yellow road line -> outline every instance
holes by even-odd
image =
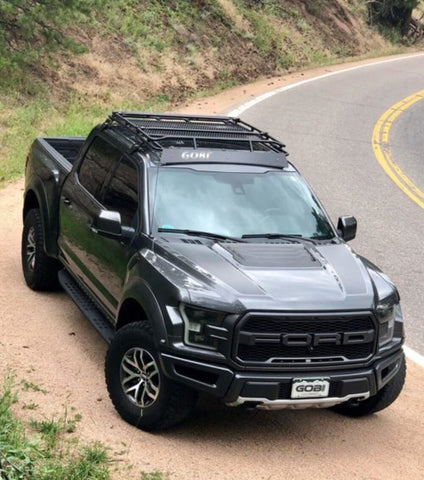
[[[393,105],[385,112],[381,115],[374,128],[372,136],[372,144],[375,155],[379,163],[385,172],[404,193],[423,209],[424,207],[424,192],[418,188],[393,159],[389,145],[389,136],[391,127],[397,118],[410,107],[420,100],[424,99],[424,89],[407,97]]]

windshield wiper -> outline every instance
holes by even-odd
[[[313,238],[305,237],[300,234],[290,234],[270,233],[260,233],[256,234],[246,234],[242,235],[242,239],[258,238],[275,239],[280,239],[292,241],[300,240],[301,241],[307,241],[315,244],[315,240]]]
[[[163,232],[176,233],[195,236],[201,236],[213,239],[220,240],[228,240],[236,242],[243,242],[242,238],[233,237],[215,233],[186,229],[162,228],[158,228],[158,232]]]

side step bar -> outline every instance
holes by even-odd
[[[115,334],[114,328],[94,303],[77,284],[68,272],[63,268],[58,274],[59,281],[64,290],[71,298],[81,311],[107,343],[108,343],[109,345]]]

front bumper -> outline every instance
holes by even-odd
[[[212,394],[220,398],[227,404],[236,406],[244,404],[261,408],[273,409],[278,408],[290,408],[329,407],[354,398],[364,399],[374,395],[395,376],[400,367],[403,354],[402,349],[382,359],[378,360],[368,368],[338,370],[333,373],[331,371],[295,372],[236,372],[224,366],[205,363],[164,353],[161,354],[162,367],[166,375],[176,381],[187,385],[194,389]],[[320,378],[325,377],[330,380],[330,390],[327,398],[291,399],[291,387],[293,378]]]

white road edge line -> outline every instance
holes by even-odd
[[[405,345],[404,347],[404,351],[407,358],[420,366],[424,368],[424,356],[418,353],[418,352],[411,348]]]
[[[424,53],[418,53],[416,54],[411,54],[400,57],[392,58],[354,66],[321,75],[288,85],[271,91],[261,95],[247,102],[232,110],[227,114],[230,116],[237,117],[252,107],[268,99],[275,95],[309,83],[313,82],[333,76],[348,72],[381,64],[390,63],[409,59],[417,57],[424,56]]]
[[[381,60],[361,65],[359,65],[328,73],[294,83],[271,91],[261,95],[251,100],[228,112],[228,116],[238,117],[243,113],[254,106],[276,95],[309,83],[344,73],[381,64],[390,63],[414,58],[424,56],[424,53],[417,53],[389,59]],[[408,346],[404,346],[404,349],[406,357],[418,365],[424,368],[424,356]]]

